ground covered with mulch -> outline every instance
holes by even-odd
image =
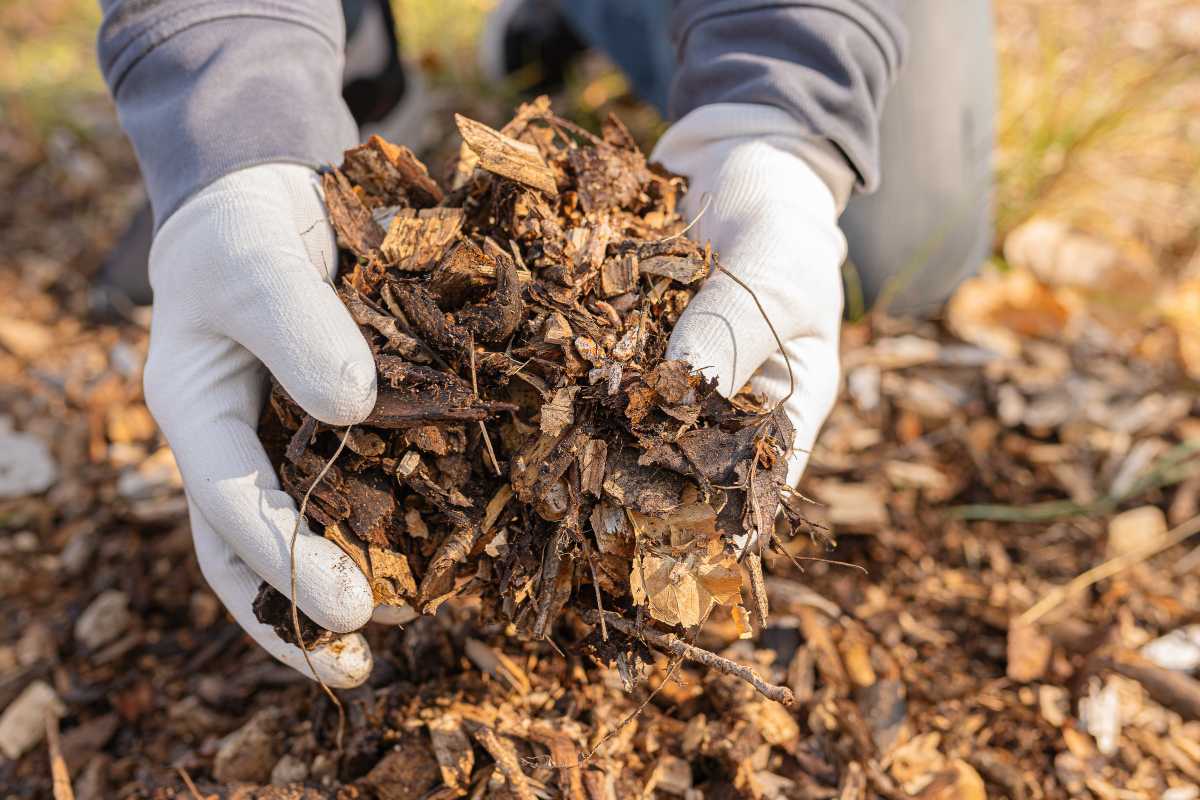
[[[964,285],[939,323],[868,318],[844,328],[844,390],[800,486],[811,530],[781,534],[782,549],[762,551],[767,618],[716,611],[695,634],[694,645],[752,669],[795,697],[790,708],[766,698],[740,677],[657,651],[634,616],[627,642],[644,668],[575,646],[597,627],[581,617],[596,598],[571,590],[578,615],[562,615],[535,637],[538,613],[522,617],[517,598],[467,590],[479,574],[455,572],[429,612],[401,628],[368,627],[377,667],[367,685],[340,694],[348,719],[340,752],[337,712],[316,686],[264,655],[224,613],[194,566],[178,472],[142,402],[139,377],[147,343],[143,317],[104,323],[88,316],[85,266],[108,244],[121,216],[93,202],[111,188],[101,165],[124,157],[78,143],[0,166],[13,192],[0,220],[14,235],[0,275],[0,704],[0,785],[6,798],[51,797],[51,761],[63,767],[79,798],[735,797],[782,798],[1200,798],[1199,558],[1188,539],[1200,510],[1197,410],[1188,371],[1187,327],[1112,321],[1039,260]],[[571,338],[580,371],[545,393],[581,384],[568,406],[594,387],[587,374],[612,364],[611,349],[593,363]],[[465,508],[431,491],[402,502],[422,519]],[[413,441],[423,466],[434,484],[443,468]],[[521,266],[483,251],[519,282]],[[60,734],[51,760],[42,719]],[[496,544],[485,557],[502,564],[510,552]],[[424,570],[434,560],[434,548],[412,558]],[[462,497],[485,508],[495,492]],[[662,603],[653,625],[671,629]],[[85,235],[49,236],[69,224]]]

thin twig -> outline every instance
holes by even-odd
[[[777,552],[787,557],[800,572],[806,572],[799,561],[805,560],[860,570],[865,576],[870,574],[866,568],[858,564],[812,556],[796,556],[789,552],[774,531],[771,536],[770,546]]]
[[[663,239],[659,240],[659,243],[667,242],[680,237],[684,235],[696,225],[706,212],[711,204],[712,198],[711,194],[706,192],[703,196],[703,204],[700,210],[692,220],[681,230]]]
[[[671,655],[693,661],[706,667],[738,678],[750,684],[763,696],[787,706],[795,705],[795,698],[790,688],[767,683],[753,670],[702,648],[694,646],[671,634],[664,634],[644,628],[639,634],[647,643]],[[613,612],[606,612],[609,625],[630,636],[639,636],[638,632],[634,625]],[[597,612],[589,611],[584,614],[585,621],[595,624],[599,621]]]
[[[304,642],[300,624],[299,611],[296,599],[297,584],[296,567],[296,550],[300,528],[304,521],[308,502],[312,493],[336,461],[345,447],[353,426],[347,426],[340,442],[334,453],[325,463],[303,495],[298,511],[290,542],[290,598],[293,629],[303,657],[312,675],[335,706],[338,712],[338,727],[335,740],[337,750],[341,752],[345,722],[345,712],[341,702],[316,671]]]
[[[176,770],[182,780],[192,796],[196,800],[205,800],[204,796],[200,794],[198,789],[186,769],[181,766],[177,766]]]
[[[600,615],[600,625],[603,641],[608,642],[608,634],[607,627],[604,616],[600,589],[593,557],[589,546],[588,548],[588,562],[592,577],[593,586],[595,591],[597,610]]]
[[[478,420],[478,425],[483,438],[486,450],[490,458],[493,469],[499,478],[503,474],[494,451],[492,443],[483,420]],[[469,359],[473,394],[475,399],[479,399],[476,370],[474,339],[472,332],[468,342]]]
[[[1200,515],[1196,515],[1168,532],[1164,536],[1137,549],[1110,559],[1097,566],[1082,573],[1066,584],[1056,587],[1017,618],[1016,624],[1021,626],[1033,624],[1070,597],[1100,581],[1113,576],[1200,532]]]
[[[598,741],[595,745],[582,754],[578,762],[574,764],[559,764],[552,761],[549,766],[560,768],[586,766],[599,750],[604,745],[639,716],[649,704],[668,683],[684,659],[678,656],[670,657],[667,671],[659,685],[650,691],[639,705]]]
[[[46,715],[45,722],[52,781],[52,791],[54,800],[74,800],[75,796],[71,784],[69,772],[64,759],[61,746],[59,727],[59,719],[57,714],[51,713]]]
[[[684,656],[679,655],[669,657],[667,670],[662,680],[657,687],[651,690],[639,705],[598,741],[595,745],[585,752],[575,764],[554,764],[552,758],[549,766],[560,768],[579,767],[585,766],[595,755],[599,749],[639,716],[649,704],[670,681],[684,660]],[[710,605],[692,635],[692,642],[697,637],[716,605]],[[610,612],[598,615],[602,625],[604,617]],[[640,626],[630,626],[636,631]],[[631,636],[638,638],[634,632]]]

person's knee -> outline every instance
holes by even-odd
[[[994,230],[990,191],[984,188],[984,198],[964,196],[925,204],[928,224],[899,229],[887,225],[887,230],[866,231],[854,226],[846,232],[849,241],[848,294],[852,296],[857,282],[861,309],[876,309],[899,315],[924,316],[936,314],[958,285],[979,271],[991,251]],[[922,198],[914,197],[913,202],[922,202]],[[873,217],[871,222],[878,223],[879,217]]]

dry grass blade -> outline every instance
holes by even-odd
[[[1111,577],[1183,541],[1200,532],[1200,515],[1196,515],[1160,537],[1132,551],[1112,558],[1076,577],[1066,584],[1055,588],[1017,618],[1017,623],[1021,625],[1032,625],[1065,601],[1098,582]]]

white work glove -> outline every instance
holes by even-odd
[[[691,220],[709,205],[688,235],[700,242],[711,240],[723,266],[752,288],[783,343],[791,363],[796,388],[784,407],[797,432],[787,476],[794,486],[804,470],[813,443],[836,398],[839,377],[838,342],[843,305],[841,269],[847,245],[836,221],[854,180],[848,166],[831,145],[808,138],[799,123],[777,107],[750,104],[715,104],[695,109],[671,127],[657,144],[651,158],[690,180],[682,211]],[[726,275],[718,273],[710,277],[683,313],[670,338],[666,357],[683,359],[719,380],[718,390],[728,397],[748,382],[772,402],[781,401],[789,392],[788,370],[772,332],[749,294]]]
[[[268,389],[268,369],[306,412],[331,425],[356,424],[368,415],[377,397],[372,352],[330,284],[337,264],[335,243],[313,169],[293,164],[265,164],[226,175],[192,197],[166,221],[154,241],[149,261],[154,303],[149,355],[144,376],[146,402],[172,447],[184,479],[197,558],[208,583],[239,624],[273,657],[311,677],[302,653],[255,619],[251,606],[263,579],[289,598],[292,594],[289,549],[297,508],[281,487],[255,432]],[[374,604],[367,578],[337,545],[302,526],[296,551],[296,598],[299,608],[320,626],[339,633],[357,630],[371,618]],[[331,687],[359,685],[370,673],[373,658],[361,633],[309,653],[317,673]]]

